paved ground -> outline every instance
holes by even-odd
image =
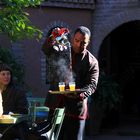
[[[84,140],[140,140],[140,136],[124,136],[110,135],[103,135],[99,136],[88,137]]]
[[[107,129],[103,130],[103,132],[95,136],[91,136],[85,137],[85,140],[140,140],[140,120],[136,121],[138,120],[134,121],[128,121],[130,122],[126,121],[127,122],[123,121],[117,128],[111,129]]]

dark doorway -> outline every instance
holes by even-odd
[[[119,111],[119,116],[127,116],[136,117],[140,117],[140,87],[139,83],[140,75],[140,21],[138,20],[139,21],[134,21],[123,24],[111,32],[104,40],[100,48],[99,55],[99,64],[100,68],[104,70],[107,75],[115,75],[115,80],[118,82],[120,89],[121,94],[123,98],[122,99],[121,107]],[[110,120],[113,118],[109,119]]]

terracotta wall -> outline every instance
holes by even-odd
[[[87,10],[74,9],[62,8],[58,8],[45,7],[41,8],[38,8],[26,9],[30,14],[30,18],[32,22],[46,34],[47,31],[50,26],[60,24],[65,25],[70,28],[71,31],[77,27],[77,26],[84,25],[90,28],[91,30],[92,12],[93,11]],[[24,48],[24,62],[26,74],[25,75],[25,81],[30,88],[33,94],[33,96],[39,96],[43,97],[46,96],[48,88],[48,87],[42,79],[45,74],[44,69],[45,63],[45,59],[44,55],[41,50],[41,44],[43,43],[44,39],[44,38],[39,42],[35,41],[34,39],[32,40],[25,40],[21,42]]]

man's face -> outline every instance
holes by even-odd
[[[6,70],[0,72],[0,84],[6,86],[9,84],[11,79],[11,75],[10,71],[4,71]]]
[[[79,53],[83,52],[84,49],[86,49],[89,43],[89,36],[86,34],[84,35],[79,32],[77,32],[74,36],[72,42],[72,48],[75,53]]]

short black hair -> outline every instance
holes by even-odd
[[[12,69],[11,69],[9,65],[8,67],[8,64],[0,62],[0,72],[3,71],[10,71],[10,73],[12,73]]]
[[[90,37],[89,38],[91,37],[91,33],[89,29],[86,27],[84,26],[80,26],[75,30],[74,34],[77,34],[75,33],[79,32],[84,35],[86,34]]]

